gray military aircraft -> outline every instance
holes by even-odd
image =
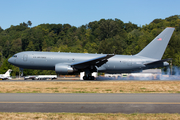
[[[145,69],[149,69],[154,68],[167,66],[169,65],[167,61],[171,59],[165,59],[161,60],[162,57],[169,41],[175,28],[169,27],[163,31],[141,51],[138,54],[134,55],[125,55],[103,54],[98,54],[78,53],[74,53],[52,52],[47,52],[29,51],[21,52],[14,55],[10,58],[9,57],[8,62],[18,67],[22,68],[33,69],[54,70],[57,72],[55,73],[64,74],[69,74],[77,72],[85,72],[85,74],[83,78],[85,80],[92,80],[95,78],[92,75],[93,72],[117,73],[126,73],[139,72]]]

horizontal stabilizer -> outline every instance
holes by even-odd
[[[148,65],[161,63],[168,61],[173,59],[171,58],[166,58],[168,59],[164,59],[152,62],[148,63],[145,63],[145,65]]]

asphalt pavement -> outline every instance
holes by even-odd
[[[128,94],[122,93],[107,93],[103,94],[89,93],[84,93],[80,94],[72,93],[66,94],[68,93],[12,93],[0,93],[0,112],[69,112],[92,113],[136,113],[134,112],[143,113],[180,113],[180,94],[160,93],[147,93],[149,94],[141,93],[134,94],[126,93]]]

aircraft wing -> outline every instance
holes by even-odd
[[[71,64],[71,66],[77,69],[83,69],[91,66],[95,66],[99,67],[107,62],[109,58],[113,57],[115,55],[104,55],[104,56],[92,59],[85,61],[80,62]]]

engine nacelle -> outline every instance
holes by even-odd
[[[74,72],[74,69],[70,66],[66,64],[58,63],[60,64],[56,64],[55,67],[56,74],[57,73],[62,74],[66,75],[66,74]]]

